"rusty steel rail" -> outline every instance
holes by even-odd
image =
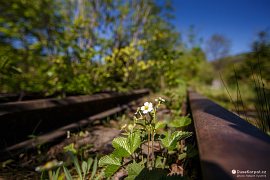
[[[149,90],[145,89],[137,90],[127,93],[104,93],[92,95],[76,96],[63,99],[56,99],[56,98],[18,102],[4,103],[0,105],[0,154],[20,148],[25,148],[32,144],[37,140],[43,142],[49,139],[54,139],[65,134],[67,130],[74,129],[79,129],[84,126],[97,119],[112,115],[126,108],[126,104],[143,96],[149,94]],[[29,135],[40,136],[29,141]]]
[[[231,112],[230,112],[217,104],[193,91],[188,91],[188,100],[190,112],[192,116],[194,124],[201,165],[201,168],[203,179],[208,180],[246,179],[257,179],[259,174],[262,179],[270,179],[270,137],[255,127]]]

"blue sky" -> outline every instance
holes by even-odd
[[[204,42],[213,34],[221,34],[225,36],[231,40],[232,45],[231,49],[230,54],[236,54],[249,51],[252,41],[254,41],[258,32],[267,28],[270,28],[270,0],[172,0],[172,4],[175,12],[174,11],[175,18],[173,22],[176,27],[183,35],[187,34],[190,25],[194,25],[196,32],[198,36],[203,38]]]

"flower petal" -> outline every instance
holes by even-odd
[[[144,106],[148,106],[149,104],[149,102],[145,102],[144,105]]]

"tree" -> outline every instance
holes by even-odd
[[[11,0],[0,4],[0,53],[1,57],[8,60],[0,63],[6,69],[1,71],[1,75],[11,67],[17,68],[21,73],[1,76],[0,92],[38,92],[47,95],[73,93],[90,93],[104,89],[119,90],[144,87],[158,88],[158,79],[164,74],[159,71],[168,71],[169,63],[175,58],[176,42],[180,38],[168,19],[171,12],[169,1],[158,3],[154,0],[132,0],[128,1],[124,0],[66,0],[62,1],[46,0],[35,1]]]
[[[216,60],[226,56],[229,53],[231,45],[231,41],[229,39],[222,35],[218,34],[213,34],[207,42],[206,47],[206,51],[208,54],[209,59],[214,60]]]

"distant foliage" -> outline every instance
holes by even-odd
[[[171,12],[171,6],[169,1],[159,2],[152,0],[147,1],[141,0],[121,1],[75,0],[56,1],[52,0],[10,0],[1,2],[0,9],[0,82],[0,91],[17,93],[24,92],[37,92],[47,96],[49,95],[86,94],[106,90],[127,91],[131,89],[147,87],[156,90],[169,86],[176,86],[182,80],[188,80],[200,71],[197,63],[204,61],[204,56],[202,51],[195,55],[187,49],[183,49],[178,34],[170,22]]]

